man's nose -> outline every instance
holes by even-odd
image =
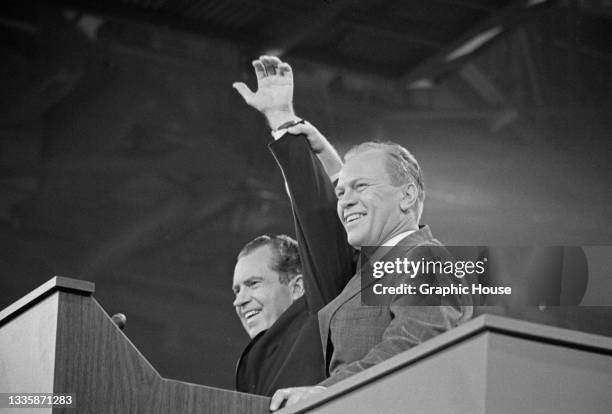
[[[236,307],[242,306],[246,304],[248,302],[248,298],[245,289],[241,289],[237,294],[233,302],[233,306]]]
[[[349,190],[346,190],[343,194],[338,200],[338,205],[340,209],[344,209],[352,206],[357,203],[356,202],[354,195],[355,195],[353,191]]]

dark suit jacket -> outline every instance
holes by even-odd
[[[285,387],[309,385],[323,379],[323,357],[320,345],[318,325],[316,320],[308,310],[305,298],[302,297],[291,305],[267,331],[262,332],[252,339],[243,352],[237,364],[236,379],[236,387],[238,391],[271,396],[277,389]]]
[[[362,306],[362,292],[368,285],[362,286],[359,271],[349,282],[342,292],[319,312],[319,320],[322,342],[330,377],[319,385],[328,386],[379,363],[463,322],[472,316],[471,297],[447,296],[443,298],[427,295],[402,295],[388,296],[385,303],[380,306]],[[411,261],[428,260],[450,260],[452,257],[445,248],[431,246],[442,246],[440,242],[433,238],[428,227],[424,226],[417,231],[403,238],[393,250],[393,257],[405,257]],[[453,276],[437,275],[426,275],[431,285],[447,285],[452,282],[457,283]],[[399,277],[394,284],[410,283],[411,279],[407,276],[403,279]],[[424,281],[417,276],[416,280]]]
[[[336,215],[336,198],[330,181],[317,157],[313,154],[305,137],[286,135],[279,140],[271,144],[270,148],[283,173],[291,200],[306,292],[305,296],[291,305],[271,327],[254,338],[245,349],[237,365],[236,378],[236,390],[270,396],[279,388],[316,384],[325,378],[325,368],[318,327],[317,311],[337,295],[355,272],[354,251],[346,242],[346,234]]]

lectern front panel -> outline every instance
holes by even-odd
[[[55,293],[41,300],[35,307],[30,307],[18,315],[3,323],[0,329],[0,392],[13,393],[49,393],[53,392],[58,299],[58,293]],[[36,414],[51,413],[51,408],[21,408],[17,410],[21,414]],[[14,409],[4,409],[8,412],[17,411]]]
[[[397,370],[329,401],[323,405],[303,412],[333,414],[342,413],[361,414],[384,413],[427,413],[472,414],[485,412],[486,366],[487,339],[484,333],[468,341],[458,343],[410,365]]]
[[[488,358],[487,387],[487,412],[506,413],[527,412],[533,414],[544,413],[610,413],[612,409],[612,355],[605,355],[582,349],[530,340],[491,332]]]

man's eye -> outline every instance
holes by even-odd
[[[336,196],[337,198],[341,198],[343,196],[344,192],[345,191],[336,191]]]
[[[356,190],[359,191],[360,191],[366,188],[368,186],[364,183],[358,183],[355,187]]]

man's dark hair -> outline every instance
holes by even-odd
[[[246,244],[238,254],[239,259],[249,254],[260,247],[270,246],[276,254],[269,266],[274,271],[279,272],[279,281],[284,284],[288,284],[294,277],[301,273],[301,262],[298,249],[298,245],[295,240],[288,236],[281,234],[279,235],[262,235],[257,237]]]

